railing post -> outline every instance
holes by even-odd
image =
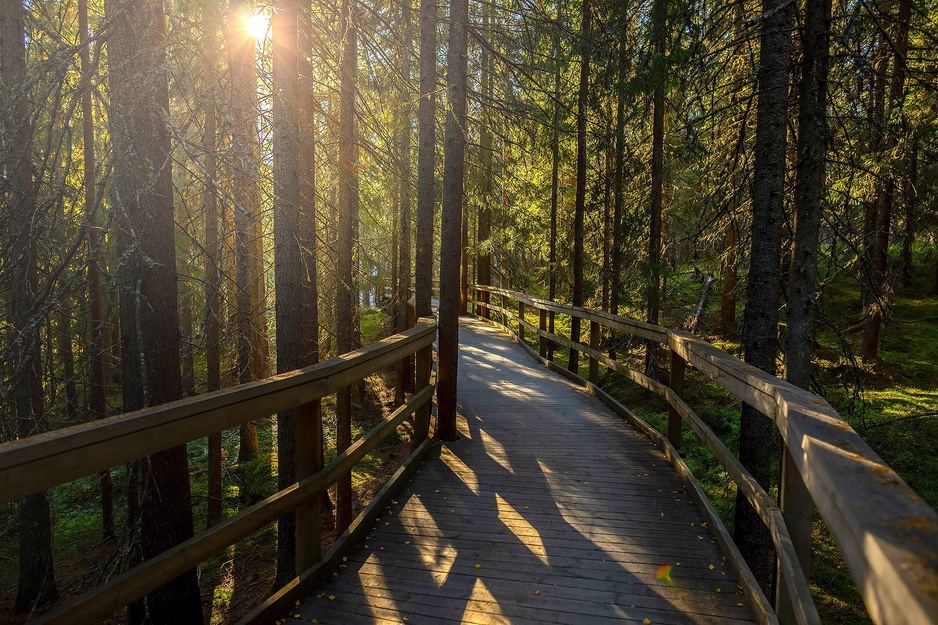
[[[783,441],[780,488],[780,509],[789,532],[796,555],[806,579],[809,579],[813,507],[813,501],[787,447]],[[797,624],[796,610],[791,602],[795,594],[779,571],[776,598],[776,611],[781,625]]]
[[[539,309],[539,329],[544,333],[547,329],[547,310]],[[547,358],[547,340],[543,335],[539,335],[539,355],[543,358]]]
[[[522,322],[525,320],[525,306],[523,302],[519,299],[518,304],[519,315],[518,334],[519,338],[522,343],[524,342],[524,332],[525,328]]]
[[[686,364],[686,360],[675,351],[671,349],[670,379],[669,385],[673,392],[679,396],[683,396]],[[682,417],[669,402],[667,435],[669,440],[676,450],[681,448]]]
[[[418,392],[430,384],[432,365],[432,344],[420,349],[416,353],[416,389]],[[419,445],[429,434],[432,398],[415,410],[414,421],[414,442]]]
[[[547,346],[547,360],[553,363],[553,358],[554,354],[555,344],[553,340],[548,339]],[[555,315],[554,311],[548,311],[548,332],[552,334],[555,328],[554,323],[554,319]]]
[[[590,320],[590,330],[589,345],[592,350],[599,350],[601,339],[601,328],[600,323]],[[594,384],[598,384],[599,370],[599,362],[593,355],[589,355],[589,381]]]
[[[296,411],[295,422],[295,461],[296,478],[299,482],[324,468],[321,407],[320,400],[301,405]],[[304,572],[321,560],[321,494],[317,494],[301,503],[296,510],[296,560],[297,574]]]

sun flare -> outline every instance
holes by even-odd
[[[263,40],[268,34],[270,26],[270,21],[268,15],[263,12],[259,12],[247,17],[245,21],[245,27],[248,33],[257,41]]]

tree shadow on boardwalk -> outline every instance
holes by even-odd
[[[461,440],[437,447],[408,488],[387,511],[337,575],[294,612],[302,620],[322,623],[391,622],[425,623],[460,622],[600,623],[605,622],[699,623],[753,622],[734,578],[672,467],[649,441],[617,421],[597,400],[528,359],[509,339],[478,322],[463,321],[459,383]]]

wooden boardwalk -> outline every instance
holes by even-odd
[[[736,579],[673,467],[649,440],[632,429],[589,393],[531,360],[509,337],[479,321],[463,317],[460,331],[461,353],[459,367],[460,441],[436,447],[414,478],[383,514],[368,538],[351,552],[339,573],[286,616],[285,623],[613,623],[754,623]]]

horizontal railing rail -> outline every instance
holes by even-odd
[[[38,619],[39,623],[96,623],[293,510],[297,512],[297,578],[255,610],[245,623],[283,612],[324,578],[363,531],[433,445],[428,433],[434,387],[431,383],[432,349],[436,334],[436,319],[424,316],[408,331],[313,366],[231,388],[0,445],[0,504],[183,444],[242,423],[286,410],[297,409],[297,482],[167,551],[115,577]],[[319,400],[416,352],[416,391],[410,399],[325,467],[321,459],[322,431]],[[415,450],[323,559],[320,553],[320,495],[409,418],[413,417]]]
[[[860,437],[824,399],[745,363],[692,334],[585,308],[570,306],[495,287],[475,284],[476,298],[470,301],[485,317],[498,312],[503,326],[515,322],[522,344],[525,330],[540,336],[539,355],[543,358],[552,353],[551,342],[585,354],[589,357],[589,382],[596,388],[599,363],[614,370],[668,401],[669,411],[667,438],[675,449],[680,447],[682,420],[703,442],[754,507],[770,531],[779,557],[779,590],[775,605],[781,622],[819,623],[804,568],[810,551],[813,505],[819,510],[843,554],[874,622],[892,625],[938,623],[938,516]],[[709,377],[712,381],[772,419],[781,434],[784,447],[779,506],[682,398],[685,368],[689,364]],[[667,385],[599,352],[603,328],[662,344],[671,350],[670,380]],[[547,314],[563,314],[590,322],[588,345],[547,331]],[[538,326],[527,321],[525,307],[541,311]],[[517,313],[508,306],[512,300],[517,304]]]

